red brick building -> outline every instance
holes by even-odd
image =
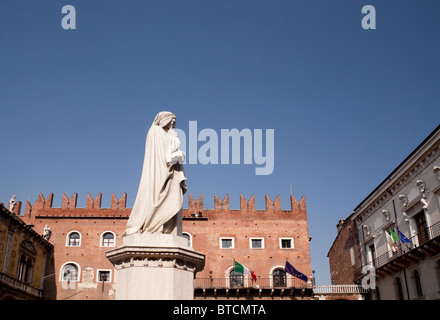
[[[203,205],[203,194],[196,200],[189,193],[188,200],[188,208],[183,210],[183,233],[195,250],[206,255],[205,268],[195,276],[195,299],[245,298],[264,299],[296,299],[309,298],[312,294],[310,253],[306,205],[304,196],[299,202],[291,195],[291,210],[282,210],[279,196],[273,201],[266,195],[266,210],[256,210],[254,196],[247,200],[240,194],[240,209],[229,209],[229,194],[222,201],[215,195],[215,209],[205,209]],[[51,230],[50,242],[54,245],[54,260],[49,265],[45,297],[49,299],[113,299],[117,285],[112,264],[106,259],[105,252],[122,244],[122,237],[131,209],[126,207],[127,194],[118,199],[113,193],[110,208],[101,208],[102,194],[93,198],[88,194],[85,208],[77,208],[77,193],[70,198],[63,194],[61,208],[52,208],[53,193],[46,197],[40,194],[38,200],[32,205],[27,201],[24,214],[21,218],[28,224],[32,224],[37,232],[41,234],[46,226]],[[306,275],[310,279],[307,283],[284,272],[286,258],[298,270]],[[257,275],[257,281],[234,272],[234,259],[247,267]]]
[[[333,243],[328,253],[329,262],[331,273],[331,283],[334,285],[354,284],[357,277],[357,273],[360,267],[362,266],[361,261],[358,235],[356,226],[354,221],[349,218],[345,220],[340,220],[337,226],[338,234]]]

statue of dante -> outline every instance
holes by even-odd
[[[185,153],[179,149],[180,145],[179,139],[175,130],[176,118],[174,114],[170,112],[164,111],[158,113],[153,122],[147,134],[144,160],[141,178],[136,199],[126,227],[125,235],[129,235],[137,233],[160,233],[182,235],[182,215],[183,195],[187,189],[185,183],[186,179],[182,164],[185,160]]]

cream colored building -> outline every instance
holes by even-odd
[[[350,219],[354,220],[359,237],[361,263],[362,267],[356,271],[355,282],[371,287],[373,299],[391,300],[440,299],[440,125],[374,190],[356,207]],[[400,234],[410,241],[402,241]],[[398,237],[393,239],[393,233]]]

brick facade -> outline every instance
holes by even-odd
[[[361,266],[361,261],[359,244],[359,240],[356,227],[354,221],[349,219],[339,221],[337,226],[338,230],[338,234],[328,253],[329,262],[331,273],[331,283],[334,285],[355,284],[355,273]]]
[[[183,232],[189,238],[194,249],[206,255],[205,269],[198,273],[195,282],[196,289],[200,287],[206,288],[207,281],[216,286],[224,287],[228,282],[234,259],[252,270],[258,277],[257,282],[252,284],[252,288],[274,287],[273,273],[277,269],[284,269],[286,259],[300,271],[309,277],[309,284],[287,274],[286,287],[310,288],[311,276],[310,254],[306,205],[304,196],[299,202],[291,195],[291,210],[282,210],[279,196],[273,201],[266,195],[266,210],[256,210],[254,196],[247,200],[240,194],[240,209],[229,209],[229,194],[222,200],[214,196],[215,209],[204,209],[202,194],[196,201],[190,193],[188,199],[188,208],[183,210]],[[50,240],[55,249],[53,265],[52,289],[52,298],[61,299],[114,299],[114,290],[117,290],[117,281],[114,277],[113,265],[106,259],[105,252],[113,248],[104,243],[103,235],[109,233],[115,237],[110,244],[118,248],[122,243],[122,237],[131,209],[126,207],[127,195],[117,198],[113,193],[110,208],[101,208],[102,195],[98,194],[95,198],[87,194],[86,208],[77,208],[77,193],[70,198],[63,193],[61,208],[52,208],[53,193],[46,197],[40,194],[38,200],[33,204],[26,202],[25,213],[21,217],[26,223],[34,225],[35,230],[42,234],[46,224],[51,230],[52,234]],[[62,273],[63,267],[70,263],[78,267],[78,281],[65,281]],[[69,245],[68,240],[73,231],[80,235],[75,246]],[[230,248],[221,248],[223,239],[234,245]],[[104,282],[99,280],[99,275],[103,272],[110,277]],[[295,298],[294,290],[290,290],[290,298]],[[245,277],[246,283],[251,281]],[[258,248],[251,248],[252,244]]]

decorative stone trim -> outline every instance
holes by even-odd
[[[116,270],[133,267],[149,267],[170,268],[174,268],[186,270],[199,271],[203,270],[205,255],[180,248],[167,247],[169,248],[149,247],[122,247],[107,252],[106,255],[109,260],[114,264]]]

